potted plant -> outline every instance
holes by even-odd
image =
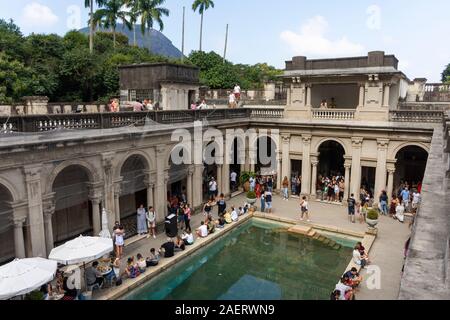
[[[247,194],[247,203],[248,203],[253,206],[256,203],[257,199],[256,193],[253,191],[248,191]]]
[[[373,228],[374,230],[378,223],[379,214],[376,209],[372,209],[368,211],[366,219],[366,223],[372,228]]]
[[[250,189],[250,183],[249,181],[251,177],[255,178],[256,176],[256,174],[252,172],[242,172],[241,176],[240,177],[240,184],[243,186],[244,192],[248,192]]]

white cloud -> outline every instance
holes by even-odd
[[[352,42],[345,36],[335,40],[329,39],[325,36],[330,26],[327,21],[323,16],[315,16],[307,21],[301,28],[300,33],[288,30],[284,31],[280,34],[281,39],[289,46],[294,53],[299,55],[332,56],[340,56],[357,55],[365,52],[364,46],[360,44]]]
[[[36,2],[31,3],[26,5],[23,10],[22,14],[21,19],[22,24],[27,27],[50,27],[56,24],[59,19],[53,12],[50,8],[44,5],[40,4]]]

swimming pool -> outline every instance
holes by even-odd
[[[282,225],[257,219],[252,219],[180,263],[123,297],[126,300],[326,300],[351,258],[351,245],[347,246],[326,244],[320,241],[287,233]]]

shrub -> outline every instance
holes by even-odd
[[[247,198],[250,199],[256,199],[257,197],[256,198],[256,193],[253,191],[249,191],[247,194]]]
[[[256,174],[252,172],[242,172],[241,176],[240,177],[240,181],[242,185],[249,181],[251,177],[255,178],[256,176]]]
[[[375,209],[371,209],[367,214],[367,218],[371,220],[377,220],[379,218],[379,214]]]

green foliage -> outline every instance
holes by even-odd
[[[257,197],[255,192],[253,191],[249,191],[247,194],[247,198],[250,199],[256,199]]]
[[[95,33],[94,50],[92,56],[89,51],[89,37],[76,31],[70,31],[63,37],[53,34],[48,35],[34,34],[24,37],[19,29],[12,21],[0,20],[0,103],[11,103],[19,101],[21,97],[29,95],[41,95],[48,96],[53,102],[90,102],[97,101],[106,102],[110,97],[119,95],[119,65],[148,62],[169,62],[180,63],[182,62],[151,54],[147,49],[130,46],[127,37],[121,33],[116,34],[116,48],[114,49],[113,34],[109,32],[99,32]]]
[[[25,300],[30,300],[34,301],[39,300],[44,300],[44,295],[41,291],[35,290],[25,295]]]
[[[277,76],[281,75],[282,71],[266,64],[246,65],[240,64],[234,65],[228,61],[224,62],[221,56],[214,52],[207,53],[199,51],[193,51],[189,56],[189,60],[195,65],[200,68],[200,83],[213,89],[233,88],[236,83],[240,84],[242,89],[258,89],[263,87],[264,82],[272,80],[276,80]]]
[[[195,0],[192,6],[193,11],[197,11],[198,10],[200,14],[202,14],[211,7],[214,8],[214,2],[211,0]]]
[[[377,210],[373,209],[369,210],[367,214],[367,218],[371,220],[378,220],[379,216],[379,214]]]
[[[449,63],[444,71],[443,70],[442,77],[442,82],[446,83],[450,83],[450,63]]]
[[[253,172],[245,172],[245,171],[241,173],[240,179],[240,183],[243,184],[244,184],[249,181],[251,177],[255,178],[256,176],[257,175]]]

